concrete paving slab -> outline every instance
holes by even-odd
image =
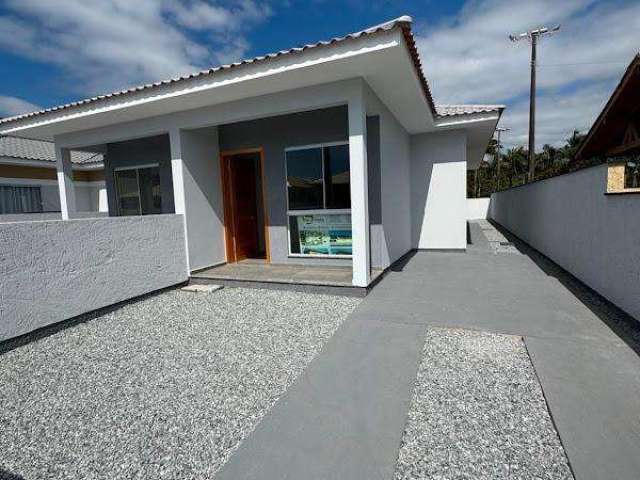
[[[417,252],[401,271],[389,272],[383,282],[373,290],[353,315],[382,321],[459,327],[508,334],[551,338],[562,337],[615,342],[619,340],[603,322],[554,278],[547,275],[536,266],[534,262],[524,255],[486,253],[482,255],[465,253]]]
[[[577,480],[600,480],[604,479],[633,480],[640,478],[640,359],[627,345],[602,344],[598,342],[568,341],[564,339],[541,339],[528,337],[525,342],[541,383],[551,411]]]
[[[272,479],[339,480],[348,479],[389,480],[393,474],[419,363],[425,328],[419,325],[404,325],[355,319],[347,320],[301,377],[275,406],[217,475],[216,479]]]

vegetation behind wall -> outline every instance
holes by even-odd
[[[467,198],[489,197],[491,193],[527,183],[528,161],[528,150],[522,146],[513,147],[505,150],[501,144],[500,149],[500,174],[498,179],[498,163],[495,159],[498,148],[497,142],[493,139],[488,146],[487,153],[490,161],[483,160],[477,170],[467,170]],[[548,144],[544,145],[541,152],[536,153],[535,181],[567,173],[598,164],[604,163],[604,159],[598,157],[577,161],[575,157],[577,149],[586,136],[575,130],[562,147],[555,147]]]

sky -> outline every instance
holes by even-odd
[[[538,49],[538,91],[536,133],[536,145],[561,145],[574,129],[586,132],[604,105],[631,59],[640,49],[640,0],[453,0],[390,1],[380,0],[302,0],[0,0],[0,116],[14,115],[167,78],[242,59],[350,33],[407,14],[414,18],[413,28],[425,72],[436,103],[499,103],[507,106],[500,125],[512,129],[502,137],[506,146],[527,144],[530,46],[527,41],[511,43],[507,35],[542,26],[562,25],[559,33],[541,40]]]

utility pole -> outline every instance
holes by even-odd
[[[515,42],[525,39],[529,40],[531,44],[531,62],[530,66],[531,70],[530,97],[529,132],[529,149],[528,156],[529,160],[528,177],[529,182],[533,181],[535,177],[535,121],[536,73],[537,51],[537,43],[539,38],[544,36],[551,35],[560,30],[560,24],[550,29],[544,27],[513,35],[509,35],[510,41]]]
[[[495,129],[497,134],[496,157],[497,174],[496,189],[497,192],[500,188],[500,171],[501,149],[500,138],[502,133],[510,130],[511,128],[499,127]]]

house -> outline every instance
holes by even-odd
[[[72,150],[103,152],[109,215],[182,214],[186,241],[187,267],[190,272],[247,259],[261,259],[265,263],[317,266],[351,266],[353,287],[367,287],[372,280],[372,269],[382,271],[413,249],[466,249],[466,171],[480,162],[504,107],[497,105],[436,105],[423,72],[411,29],[412,19],[406,16],[352,34],[211,69],[0,121],[0,133],[55,143],[63,220],[72,217],[80,205],[72,174]]]
[[[51,142],[7,136],[0,136],[0,215],[27,214],[61,212],[56,168],[55,145]],[[81,212],[91,212],[106,211],[106,191],[103,172],[103,154],[73,150],[70,155],[72,165],[74,188],[77,200],[77,209]]]
[[[595,158],[608,163],[606,194],[640,193],[640,54],[637,54],[631,62],[604,108],[594,123],[576,154],[576,161],[587,161]]]

